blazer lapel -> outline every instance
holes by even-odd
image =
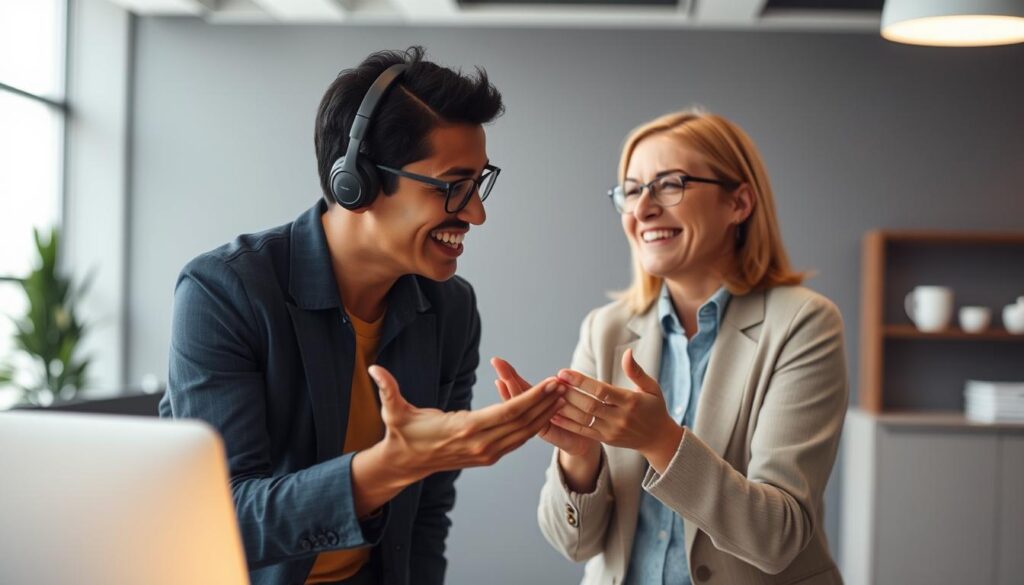
[[[436,336],[436,315],[423,313],[405,326],[402,334],[394,337],[387,345],[382,347],[378,355],[377,363],[392,373],[399,385],[400,392],[407,402],[418,408],[437,408],[437,394],[440,377],[440,367]]]
[[[415,276],[407,274],[397,281],[388,295],[388,309],[384,321],[378,353],[377,363],[391,372],[399,385],[400,393],[412,405],[420,408],[437,406],[437,393],[440,380],[440,349],[438,345],[436,315],[430,311],[431,304],[422,291]]]
[[[616,499],[616,510],[620,539],[619,543],[621,558],[628,563],[638,519],[642,480],[646,472],[646,461],[636,450],[605,447],[610,463],[611,480]],[[656,309],[652,308],[643,314],[634,316],[629,322],[630,340],[617,346],[614,355],[608,357],[611,368],[611,385],[633,389],[633,384],[621,369],[621,359],[627,349],[632,349],[634,357],[645,372],[657,379],[660,366],[663,338],[658,322]]]
[[[724,456],[731,440],[743,402],[757,349],[758,341],[750,330],[764,321],[766,297],[764,291],[755,291],[745,295],[732,298],[727,308],[714,345],[698,402],[693,431],[697,436],[720,456]],[[686,546],[689,553],[696,535],[696,529],[686,522]]]
[[[342,454],[348,419],[349,393],[346,389],[350,387],[353,367],[351,358],[355,350],[353,333],[346,330],[338,309],[329,309],[316,311],[306,310],[289,303],[288,306],[299,347],[314,421],[317,444],[317,461],[321,462]]]
[[[757,340],[749,336],[746,331],[764,321],[765,292],[758,291],[731,299],[714,345],[700,395],[693,429],[697,436],[720,455],[724,455],[736,423],[757,345]]]
[[[343,322],[342,305],[321,220],[327,205],[321,200],[296,219],[290,230],[289,293],[293,301],[287,304],[299,348],[313,415],[317,445],[317,462],[341,455],[347,427],[350,388],[352,376],[352,358],[355,345],[354,336],[349,327]]]

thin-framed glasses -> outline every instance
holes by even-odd
[[[472,197],[473,193],[479,191],[481,203],[487,198],[501,170],[498,166],[487,164],[479,178],[466,177],[452,182],[447,182],[434,178],[405,171],[382,165],[375,165],[378,169],[398,176],[410,179],[430,185],[434,187],[445,195],[445,209],[447,213],[454,214],[464,209]]]
[[[740,184],[733,181],[691,176],[681,171],[673,170],[660,173],[652,181],[645,183],[629,179],[609,190],[608,194],[617,212],[622,213],[632,213],[644,190],[649,189],[651,193],[651,197],[661,208],[678,205],[682,200],[689,183],[702,183],[719,185],[729,190],[735,189]]]

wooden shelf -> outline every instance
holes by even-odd
[[[951,257],[962,262],[972,254],[995,258],[1005,267],[1019,266],[1019,259],[1024,251],[1024,232],[925,230],[873,230],[866,234],[862,246],[862,265],[860,331],[860,405],[865,411],[887,417],[891,407],[913,408],[916,403],[921,403],[920,417],[915,413],[894,414],[891,421],[936,426],[940,421],[951,427],[976,428],[973,423],[967,423],[962,413],[933,414],[926,406],[952,408],[957,402],[957,397],[950,393],[962,391],[949,383],[941,388],[941,398],[926,392],[915,393],[923,400],[908,399],[907,378],[913,368],[925,367],[930,353],[933,359],[946,359],[941,365],[948,379],[957,378],[958,371],[950,360],[950,352],[957,350],[949,345],[926,346],[910,343],[889,344],[892,340],[974,342],[969,349],[973,356],[964,358],[963,379],[970,376],[967,371],[978,366],[967,363],[985,353],[983,362],[991,366],[995,355],[1004,364],[1018,364],[1017,346],[1008,344],[1024,342],[1024,334],[1012,334],[1002,328],[993,328],[977,333],[969,333],[957,328],[934,333],[921,332],[911,324],[894,324],[903,319],[898,309],[911,284],[900,279],[908,267],[897,264],[901,258]],[[1021,378],[1021,369],[999,365],[996,369],[1014,379]],[[899,379],[898,387],[886,387]],[[953,263],[942,269],[955,270]],[[990,305],[995,301],[977,301]]]
[[[887,411],[874,415],[880,424],[893,427],[919,427],[950,428],[966,430],[1004,430],[1024,432],[1024,423],[1008,422],[987,423],[968,420],[962,411]]]
[[[938,332],[922,332],[912,325],[906,324],[884,325],[883,334],[886,338],[895,339],[969,340],[992,341],[1011,341],[1024,342],[1024,334],[1015,334],[1000,328],[992,328],[976,333],[967,332],[959,328],[951,328]]]

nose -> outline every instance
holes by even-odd
[[[637,221],[648,221],[661,215],[662,208],[653,198],[653,189],[649,187],[642,189],[639,199],[637,201],[632,214]]]
[[[482,225],[486,220],[486,212],[478,191],[475,191],[466,206],[455,215],[458,219],[473,225]]]

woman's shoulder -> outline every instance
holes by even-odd
[[[790,322],[799,317],[812,318],[821,318],[841,320],[841,315],[835,303],[824,295],[805,286],[796,285],[772,287],[765,292],[765,318]]]
[[[591,330],[604,330],[610,328],[618,329],[627,325],[636,315],[635,311],[631,307],[627,301],[623,299],[618,299],[593,309],[587,314],[584,320],[584,324],[589,326]]]

